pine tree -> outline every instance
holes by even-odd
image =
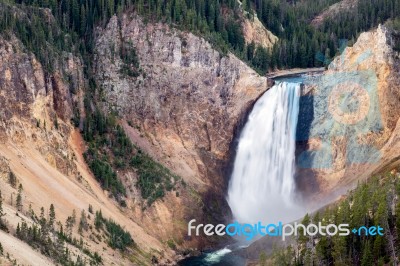
[[[84,229],[86,232],[88,229],[88,224],[86,215],[85,210],[82,210],[79,224],[78,231],[81,235],[82,234]]]
[[[311,248],[307,248],[304,256],[304,266],[313,266],[313,252]]]
[[[30,218],[35,220],[37,217],[34,216],[36,216],[35,213],[32,208],[32,204],[30,202],[29,207],[28,214],[30,217]]]
[[[99,230],[102,228],[103,220],[102,211],[100,210],[101,211],[96,211],[94,224],[96,229]]]
[[[13,172],[11,171],[9,174],[9,184],[14,188],[16,187],[17,183],[17,178]]]
[[[364,248],[364,251],[362,256],[361,265],[364,266],[368,266],[372,265],[373,258],[370,246],[369,241],[366,241]]]
[[[264,251],[260,253],[259,259],[259,263],[261,266],[265,266],[266,264],[267,257],[265,252]]]
[[[18,222],[16,230],[16,236],[19,238],[21,238],[21,234],[20,225]]]
[[[54,206],[53,204],[50,205],[49,214],[49,220],[48,224],[51,231],[54,231],[54,225],[56,218],[56,216]]]
[[[1,192],[1,189],[0,192],[0,221],[5,214],[3,208],[3,200]]]
[[[23,189],[22,184],[20,184],[18,190],[18,192],[16,202],[16,206],[18,211],[22,211],[23,204],[22,203],[22,193]]]
[[[4,220],[3,221],[3,217],[5,216],[5,213],[3,207],[3,201],[1,191],[0,189],[0,230],[2,230],[6,232],[8,232],[8,229],[6,224]]]
[[[80,14],[80,33],[82,36],[85,35],[86,31],[86,26],[87,28],[86,23],[87,25],[86,16],[86,11],[84,5],[81,5]]]
[[[66,232],[68,237],[71,238],[72,236],[72,230],[74,225],[73,218],[70,216],[68,216],[66,220]]]
[[[76,223],[76,211],[74,208],[72,214],[71,219],[72,225],[75,225]]]
[[[398,200],[395,211],[396,221],[396,230],[398,238],[398,241],[399,245],[397,246],[400,246],[400,200]]]

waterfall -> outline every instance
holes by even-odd
[[[234,167],[229,186],[227,199],[235,220],[241,223],[256,223],[260,221],[266,223],[289,222],[300,217],[303,213],[297,204],[294,196],[295,190],[294,176],[295,172],[295,136],[299,109],[300,83],[292,83],[282,82],[275,85],[264,94],[256,103],[241,134],[234,163]]]

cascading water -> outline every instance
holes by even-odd
[[[262,96],[256,103],[240,136],[234,167],[229,186],[227,199],[235,220],[241,223],[256,223],[260,221],[264,223],[289,222],[301,216],[304,212],[296,205],[294,196],[295,190],[294,176],[295,172],[295,136],[299,109],[300,83],[292,83],[282,82],[275,85]]]

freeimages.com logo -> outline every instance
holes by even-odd
[[[332,236],[337,235],[342,236],[346,236],[352,233],[356,235],[374,236],[377,235],[383,236],[384,232],[383,228],[379,226],[373,226],[369,227],[363,226],[350,230],[349,224],[341,224],[337,225],[333,224],[324,225],[320,222],[316,224],[311,223],[306,225],[296,222],[293,224],[283,224],[282,222],[267,224],[266,225],[261,222],[254,224],[250,224],[246,223],[242,224],[237,222],[231,223],[227,225],[223,224],[214,225],[212,224],[200,224],[194,225],[197,220],[193,219],[188,223],[188,237],[193,235],[198,236],[202,233],[207,236],[211,236],[215,235],[222,236],[227,235],[232,237],[239,236],[244,236],[246,240],[250,241],[259,236],[281,237],[283,242],[289,236],[297,236],[301,235],[314,236],[318,235],[323,236]]]

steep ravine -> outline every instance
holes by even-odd
[[[142,260],[144,264],[150,264],[154,256],[160,263],[171,264],[180,257],[172,250],[199,249],[218,244],[221,238],[189,238],[186,234],[187,222],[194,217],[200,221],[224,222],[231,217],[225,195],[237,138],[255,101],[271,86],[271,82],[258,74],[232,54],[220,54],[205,39],[160,23],[146,23],[137,15],[130,13],[112,17],[105,28],[96,28],[95,50],[93,68],[98,103],[104,112],[116,114],[121,125],[132,142],[183,179],[188,186],[181,186],[144,209],[140,191],[135,187],[137,176],[136,171],[122,171],[118,173],[128,188],[127,207],[122,207],[102,189],[89,170],[82,155],[87,147],[78,129],[73,127],[71,120],[81,113],[81,122],[85,115],[83,101],[88,84],[84,77],[81,59],[69,53],[62,53],[53,74],[47,73],[34,55],[26,50],[18,39],[0,37],[0,181],[6,208],[6,218],[14,229],[31,203],[34,212],[40,213],[40,207],[48,208],[52,202],[55,206],[58,220],[64,222],[74,208],[78,213],[90,205],[96,210],[102,209],[104,215],[118,221],[132,236],[137,245],[136,254],[126,257],[108,247],[105,242],[97,243],[88,232],[82,236],[88,248],[100,253],[106,265],[117,262],[121,265],[130,265],[133,261]],[[393,41],[390,33],[383,26],[361,35],[355,45],[346,49],[341,57],[336,58],[323,75],[304,87],[301,104],[299,122],[308,134],[298,136],[296,156],[298,169],[296,179],[298,190],[307,198],[329,201],[356,182],[398,161],[400,104],[399,55],[392,47]],[[368,108],[349,102],[346,110],[359,107],[366,112],[366,122],[359,124],[336,109],[329,109],[331,90],[341,84],[354,89],[355,95],[368,100]],[[24,210],[19,217],[8,199],[17,194],[17,189],[10,186],[7,179],[12,171],[24,188]],[[135,75],[127,74],[120,49],[127,48],[136,50],[139,66]],[[359,87],[368,87],[368,98],[360,92]],[[10,235],[20,248],[24,244]],[[258,25],[255,31],[269,33]],[[18,251],[10,252],[18,259]],[[39,261],[42,257],[32,250]]]
[[[120,19],[113,17],[105,29],[97,29],[95,62],[96,82],[99,88],[97,97],[102,100],[103,111],[117,113],[127,134],[135,144],[183,178],[188,186],[178,188],[179,195],[174,191],[167,193],[165,197],[146,209],[142,208],[140,192],[135,187],[137,177],[134,172],[124,172],[119,175],[129,187],[127,201],[129,207],[123,208],[101,188],[87,166],[82,156],[87,147],[79,131],[71,122],[81,116],[81,125],[85,115],[84,100],[88,82],[85,78],[81,59],[69,53],[62,54],[52,74],[46,72],[35,56],[25,48],[17,38],[0,38],[0,104],[0,181],[9,227],[13,233],[18,222],[23,218],[30,223],[35,222],[25,216],[30,204],[37,214],[42,206],[47,210],[54,203],[57,219],[63,223],[75,209],[78,216],[91,205],[94,210],[102,210],[103,215],[116,221],[131,234],[137,246],[131,256],[126,257],[108,247],[103,240],[99,245],[89,232],[83,232],[82,237],[87,248],[100,254],[105,265],[118,262],[119,265],[130,265],[134,260],[149,265],[154,256],[160,263],[173,264],[177,258],[172,244],[181,250],[188,248],[203,248],[216,243],[222,239],[186,238],[186,222],[193,218],[206,221],[224,221],[230,217],[224,194],[234,139],[254,101],[269,87],[268,81],[231,54],[223,55],[216,51],[207,41],[190,33],[178,31],[162,24],[144,24],[140,18],[134,15],[123,15]],[[133,78],[120,72],[123,63],[119,57],[119,49],[122,43],[135,47],[140,63],[140,76]],[[9,199],[17,194],[17,189],[10,186],[8,179],[12,171],[23,186],[23,209],[17,217],[14,204],[10,204]],[[11,257],[23,261],[27,258],[18,255],[18,249],[12,250],[5,246]],[[10,235],[20,248],[24,247],[22,242]],[[73,235],[79,238],[76,226]],[[38,251],[31,250],[39,260]],[[76,255],[80,252],[70,246]],[[94,215],[88,214],[92,222]]]
[[[232,144],[237,130],[254,102],[269,86],[267,78],[260,76],[232,54],[223,55],[216,51],[207,41],[188,32],[183,32],[159,23],[144,23],[141,18],[133,14],[126,14],[119,18],[113,17],[104,29],[98,29],[96,44],[95,66],[96,80],[102,92],[103,108],[106,112],[115,111],[124,121],[125,127],[134,143],[140,145],[150,154],[180,176],[196,191],[197,197],[192,193],[181,194],[179,201],[173,200],[157,201],[154,206],[143,213],[139,209],[135,209],[135,216],[140,217],[142,224],[150,224],[153,219],[157,219],[163,231],[154,233],[164,238],[177,234],[175,229],[181,230],[180,238],[187,233],[185,225],[192,218],[217,222],[223,222],[230,217],[224,196],[232,150]],[[120,74],[124,63],[118,51],[126,45],[132,45],[138,56],[141,71],[138,78]],[[135,182],[136,176],[132,173],[128,173],[125,179]],[[171,224],[171,219],[179,221],[180,227]],[[186,239],[185,245],[189,244],[191,239]],[[133,192],[132,198],[139,199]],[[202,239],[192,238],[196,242]],[[192,206],[197,206],[194,211]]]
[[[64,225],[67,218],[75,209],[78,220],[82,209],[87,211],[90,204],[94,210],[102,210],[103,215],[116,221],[130,232],[141,253],[135,254],[136,259],[142,260],[145,265],[150,263],[151,259],[148,254],[154,254],[161,257],[158,252],[163,252],[163,258],[173,260],[173,252],[168,251],[162,242],[148,234],[141,225],[130,219],[102,189],[88,169],[82,157],[82,152],[85,147],[78,130],[73,128],[70,122],[75,108],[81,109],[85,85],[82,64],[79,59],[68,53],[63,54],[52,76],[45,72],[42,66],[34,55],[26,50],[19,40],[12,36],[8,38],[0,37],[0,107],[0,184],[5,212],[4,218],[8,224],[10,243],[2,243],[4,250],[20,263],[28,263],[22,251],[28,246],[14,236],[17,225],[24,220],[29,224],[35,223],[30,216],[31,209],[38,215],[42,206],[48,212],[50,204],[54,204],[57,221]],[[92,252],[98,252],[106,265],[118,262],[119,265],[131,265],[130,259],[122,256],[103,242],[99,243],[95,241],[89,232],[79,233],[76,225],[72,231],[72,236],[78,239],[81,237],[85,247]],[[29,248],[25,251],[32,254],[30,264],[39,265],[43,257],[38,250]],[[15,202],[19,184],[23,186],[21,211],[16,210]],[[80,255],[83,259],[88,260],[88,256],[67,243],[66,245],[75,256]],[[16,187],[11,186],[9,179],[11,174],[16,178]],[[89,220],[93,220],[93,214],[89,214]],[[46,260],[51,266],[53,261]]]

